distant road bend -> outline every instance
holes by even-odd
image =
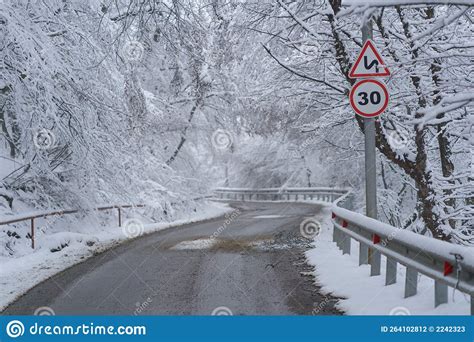
[[[46,306],[52,308],[57,315],[131,315],[135,314],[152,315],[196,315],[225,314],[230,312],[234,315],[285,315],[290,314],[309,315],[315,312],[319,314],[342,314],[334,308],[337,299],[320,294],[313,278],[304,273],[311,270],[305,263],[303,252],[309,248],[309,241],[300,236],[299,225],[302,220],[318,213],[321,208],[317,205],[290,203],[278,203],[234,202],[235,214],[199,223],[190,224],[147,235],[104,252],[58,274],[33,288],[2,312],[7,315],[32,314],[36,308]]]

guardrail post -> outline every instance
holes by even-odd
[[[354,207],[354,197],[352,194],[347,197],[346,208],[350,210],[352,210]]]
[[[35,249],[35,231],[34,218],[31,218],[31,248],[34,249]]]
[[[343,255],[346,254],[350,254],[351,246],[351,239],[350,235],[346,234],[343,234],[342,239],[342,247]]]
[[[440,305],[448,302],[448,286],[445,284],[435,280],[435,307],[437,307]]]
[[[416,294],[417,292],[418,271],[410,267],[406,267],[405,291],[405,298],[410,297]]]
[[[371,270],[370,275],[372,276],[376,276],[381,274],[381,253],[378,251],[374,249],[371,249],[370,254],[370,260]]]
[[[386,273],[385,286],[390,285],[396,283],[397,277],[397,262],[393,258],[387,257],[386,262]]]
[[[118,209],[118,226],[121,227],[122,225],[121,209],[120,207],[116,208]]]
[[[343,237],[342,232],[334,226],[334,237],[336,244],[339,249],[341,249],[341,240]]]
[[[359,244],[359,266],[364,264],[368,264],[368,246],[365,244],[361,242]]]
[[[337,244],[339,249],[342,250],[342,245],[344,237],[344,233],[340,230],[338,230],[338,239]]]

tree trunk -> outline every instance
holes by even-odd
[[[188,128],[191,123],[195,113],[201,102],[200,98],[198,98],[193,106],[191,110],[187,122],[188,120],[188,125],[182,130],[180,141],[177,146],[171,157],[166,161],[166,165],[168,165],[168,166],[175,160],[183,146],[186,140],[186,133]]]
[[[3,132],[5,141],[8,145],[10,157],[15,158],[17,154],[17,146],[19,139],[20,135],[20,131],[17,123],[15,115],[13,111],[8,111],[7,102],[8,104],[8,97],[11,91],[10,86],[6,86],[0,89],[0,121],[1,131]],[[12,133],[11,135],[7,125],[7,115],[10,115],[11,117],[9,121],[11,125],[10,129]]]
[[[446,123],[441,123],[436,126],[440,160],[443,177],[448,179],[451,178],[454,172],[454,165],[451,159],[451,149],[447,131],[446,130]],[[435,106],[441,102],[442,98],[440,90],[441,83],[441,59],[436,58],[430,66],[431,77],[435,88],[433,92],[435,96],[433,103]],[[444,201],[446,207],[455,209],[455,201],[453,198],[449,198],[452,193],[452,189],[443,189],[443,193],[446,198]],[[433,19],[435,15],[435,11],[433,7],[430,7],[425,10],[427,20]],[[437,117],[437,119],[442,119],[445,115],[444,113],[440,113]],[[455,228],[455,223],[451,220],[449,223],[452,228]],[[454,185],[454,181],[448,181],[448,183]]]

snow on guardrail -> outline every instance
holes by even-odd
[[[397,263],[404,265],[407,269],[405,283],[405,298],[417,294],[418,272],[435,280],[435,307],[448,301],[448,285],[471,296],[471,314],[474,314],[474,247],[458,245],[428,237],[395,227],[366,216],[341,207],[340,203],[350,194],[347,194],[334,202],[332,206],[333,234],[333,240],[344,254],[351,254],[351,238],[359,241],[359,264],[371,264],[371,275],[380,275],[380,258],[383,253],[387,258],[385,284],[390,285],[396,282],[397,274]]]

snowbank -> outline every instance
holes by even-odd
[[[57,273],[74,265],[100,252],[113,247],[134,237],[129,232],[118,227],[110,227],[105,230],[101,228],[100,232],[92,233],[59,232],[43,236],[43,239],[38,241],[40,248],[31,253],[15,258],[1,257],[0,278],[0,310],[4,309],[7,305],[34,286]],[[208,202],[206,207],[199,212],[186,218],[170,222],[145,224],[140,227],[143,234],[147,234],[185,224],[218,217],[233,210],[225,204],[220,203]]]
[[[315,217],[322,223],[321,235],[315,237],[314,248],[306,253],[309,264],[315,267],[314,275],[323,292],[339,297],[343,297],[338,303],[337,307],[350,315],[385,315],[394,314],[431,315],[470,315],[470,309],[469,296],[451,288],[449,292],[449,302],[434,308],[434,280],[422,275],[419,276],[418,287],[418,295],[404,299],[405,268],[398,264],[397,283],[385,287],[385,260],[382,256],[382,271],[380,276],[370,277],[370,265],[358,266],[358,244],[352,238],[351,255],[343,255],[332,240],[331,211],[330,207],[325,207],[320,216]]]

